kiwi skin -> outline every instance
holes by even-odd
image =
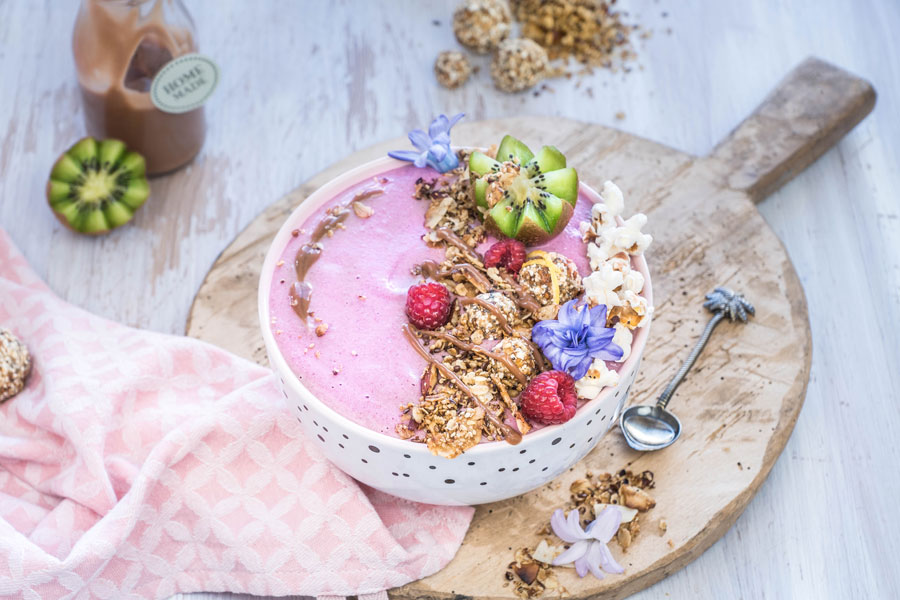
[[[100,141],[87,137],[80,140],[59,157],[52,168],[46,189],[47,201],[55,216],[66,228],[81,234],[93,236],[102,235],[130,221],[149,196],[149,186],[145,174],[145,161],[140,154],[128,150],[123,142],[111,139]]]
[[[571,219],[575,209],[567,202],[563,202],[560,216],[554,228],[549,233],[545,230],[537,223],[531,220],[524,222],[520,227],[515,239],[521,242],[527,246],[533,246],[542,244],[552,239],[561,233],[565,228]],[[489,234],[499,239],[508,238],[507,234],[501,231],[491,216],[487,215],[484,221],[485,228]]]

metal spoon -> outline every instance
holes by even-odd
[[[619,425],[629,446],[636,450],[643,451],[657,450],[667,447],[676,441],[681,433],[681,424],[678,417],[665,409],[674,392],[693,365],[708,341],[715,327],[726,317],[732,321],[739,320],[746,323],[748,315],[755,315],[755,309],[742,295],[724,287],[716,287],[714,291],[707,295],[703,306],[713,314],[697,343],[678,371],[659,397],[655,406],[643,405],[630,407],[620,415]]]

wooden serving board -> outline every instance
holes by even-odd
[[[573,598],[622,598],[657,581],[696,558],[734,523],[764,480],[788,440],[803,403],[810,369],[811,339],[803,290],[783,247],[754,206],[821,155],[873,109],[876,94],[867,82],[817,59],[808,59],[786,77],[760,107],[707,156],[700,158],[613,129],[566,119],[547,117],[514,118],[460,124],[453,133],[455,143],[488,147],[509,131],[533,147],[546,143],[559,146],[586,182],[597,188],[609,178],[625,191],[626,213],[646,212],[655,241],[648,252],[656,307],[650,339],[630,402],[652,403],[698,336],[708,316],[701,307],[704,294],[720,283],[744,293],[756,306],[756,317],[747,325],[721,324],[697,365],[670,404],[683,423],[684,434],[676,444],[663,451],[642,454],[630,450],[615,429],[580,464],[545,487],[513,499],[479,507],[459,554],[442,572],[390,592],[393,598],[515,598],[503,575],[517,547],[534,546],[553,509],[567,503],[569,484],[589,470],[597,473],[626,467],[655,472],[657,507],[643,517],[641,533],[624,556],[613,543],[613,548],[626,570],[625,575],[578,579],[571,569],[559,569],[561,582]],[[345,170],[408,144],[400,138],[352,154],[275,203],[246,228],[217,260],[197,294],[187,326],[187,333],[264,364],[266,358],[257,323],[256,289],[259,272],[270,240],[292,209],[318,187]],[[657,519],[665,517],[669,529],[660,536]]]

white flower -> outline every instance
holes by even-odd
[[[556,536],[572,545],[552,561],[555,566],[573,563],[579,577],[584,577],[589,571],[600,580],[604,578],[603,571],[610,573],[623,573],[624,569],[615,561],[607,545],[617,531],[621,522],[621,513],[617,510],[608,507],[584,530],[580,527],[578,510],[570,511],[567,519],[562,509],[557,509],[551,517],[551,526]]]

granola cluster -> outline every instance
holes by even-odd
[[[14,396],[23,390],[32,365],[31,357],[26,346],[7,329],[0,328],[0,403]]]
[[[472,67],[467,57],[463,53],[456,51],[444,51],[438,54],[434,66],[434,71],[437,81],[443,86],[449,89],[453,89],[459,87],[467,81],[472,72]]]
[[[614,1],[594,0],[511,0],[513,14],[522,25],[522,35],[533,40],[545,48],[551,60],[572,58],[587,65],[608,68],[613,68],[617,62],[624,62],[635,57],[629,38],[636,27],[623,23],[621,12],[613,10]]]
[[[492,60],[490,72],[496,87],[502,91],[512,93],[523,91],[532,87],[546,77],[549,71],[549,62],[547,52],[541,46],[530,39],[524,38],[505,40],[499,46]]]
[[[635,473],[624,468],[613,474],[603,473],[596,477],[590,472],[570,485],[570,500],[565,510],[577,510],[584,526],[593,521],[600,512],[610,505],[618,506],[623,518],[614,538],[622,551],[626,553],[641,531],[641,517],[657,505],[648,491],[655,487],[654,474],[650,471]],[[517,597],[527,599],[541,597],[545,591],[554,591],[559,595],[565,594],[565,589],[560,586],[552,562],[568,547],[554,536],[553,538],[543,537],[534,548],[521,548],[515,551],[514,561],[509,564],[503,577],[514,586],[513,590]],[[664,518],[657,521],[657,528],[660,535],[665,533],[668,526]],[[553,535],[548,524],[537,533],[542,536]]]
[[[507,0],[465,0],[453,14],[453,30],[457,39],[462,45],[479,54],[484,54],[496,49],[499,44],[510,35],[512,18]]]
[[[528,261],[523,266],[519,274],[519,281],[544,307],[551,306],[557,307],[562,304],[579,296],[584,290],[581,277],[576,264],[570,259],[561,254],[555,252],[533,251],[528,256]],[[554,319],[556,315],[547,313],[540,316],[545,319]]]

